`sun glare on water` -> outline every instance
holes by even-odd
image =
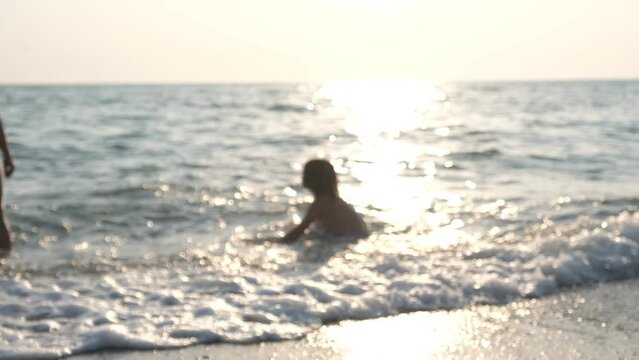
[[[360,138],[377,138],[381,136],[396,138],[402,132],[427,127],[427,121],[425,114],[435,103],[445,100],[445,95],[427,82],[408,80],[353,80],[349,81],[332,81],[325,83],[316,95],[330,100],[334,110],[342,113],[346,120],[346,130]]]
[[[430,117],[439,111],[447,96],[430,83],[410,80],[356,80],[327,82],[317,91],[316,98],[330,101],[329,109],[332,116],[343,119],[345,131],[355,137],[356,141],[344,146],[332,161],[341,173],[348,173],[356,182],[345,182],[341,188],[345,198],[361,208],[370,209],[373,216],[387,224],[387,231],[391,233],[427,226],[438,215],[427,212],[432,204],[438,165],[428,153],[445,154],[447,149],[438,149],[436,144],[429,144],[415,140],[415,134],[428,129]]]

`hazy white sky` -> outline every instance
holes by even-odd
[[[0,0],[0,83],[167,82],[223,82],[320,81],[339,78],[411,78],[431,80],[499,80],[522,79],[639,78],[639,0],[314,0]]]

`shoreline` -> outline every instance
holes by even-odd
[[[639,278],[611,283],[604,283],[574,289],[539,299],[524,299],[504,305],[480,305],[458,310],[409,313],[382,318],[363,320],[348,320],[335,324],[323,326],[298,340],[249,344],[227,344],[221,343],[168,350],[140,351],[117,351],[74,355],[71,360],[95,360],[118,359],[130,360],[165,359],[314,359],[322,360],[339,359],[383,359],[387,358],[416,359],[432,358],[467,359],[627,359],[639,357],[639,312],[636,308],[636,300],[639,296]]]

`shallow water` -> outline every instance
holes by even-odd
[[[324,323],[350,318],[363,319],[411,311],[461,307],[479,303],[504,303],[518,298],[543,296],[573,285],[632,277],[639,273],[639,221],[636,170],[639,163],[639,82],[450,83],[438,86],[417,82],[332,82],[320,85],[106,86],[0,87],[0,108],[18,169],[7,185],[6,206],[16,238],[14,249],[0,267],[0,358],[54,358],[66,354],[117,348],[149,349],[209,342],[250,342],[300,337]],[[366,240],[331,239],[314,232],[290,247],[274,240],[302,215],[312,198],[299,184],[302,164],[313,157],[329,157],[340,174],[340,194],[363,215],[373,233]]]

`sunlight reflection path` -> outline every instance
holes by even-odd
[[[384,81],[363,80],[359,81],[335,81],[327,83],[316,92],[314,102],[328,103],[328,115],[343,119],[345,132],[354,136],[354,141],[343,146],[333,155],[331,160],[339,173],[347,176],[341,187],[342,195],[366,214],[385,224],[383,232],[390,234],[413,232],[423,233],[447,224],[452,220],[433,211],[433,202],[449,199],[452,205],[460,204],[459,194],[448,192],[435,181],[438,172],[436,160],[448,154],[448,150],[435,144],[416,141],[415,137],[419,138],[419,132],[428,128],[429,119],[440,111],[447,97],[430,83],[416,81]],[[440,232],[438,238],[445,243],[451,243],[450,239],[443,239]],[[437,136],[448,136],[440,130]],[[402,136],[409,133],[410,137],[406,138]]]
[[[437,358],[448,353],[453,349],[462,348],[469,345],[472,318],[460,312],[456,313],[437,312],[428,314],[419,314],[411,316],[400,316],[368,322],[345,322],[340,326],[323,328],[314,340],[317,346],[329,346],[343,359],[413,359],[420,358],[424,359]],[[423,320],[422,326],[416,327],[417,319]]]

